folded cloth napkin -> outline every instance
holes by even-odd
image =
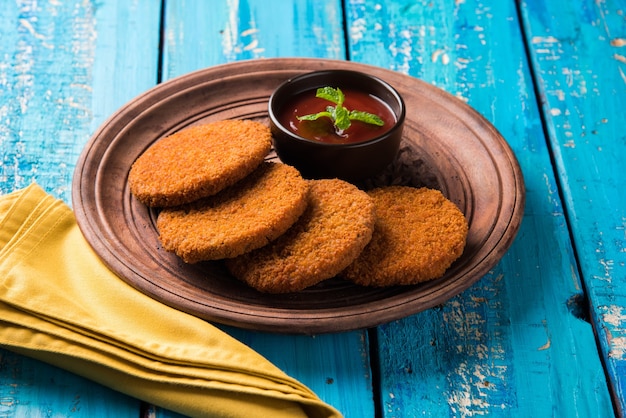
[[[0,197],[0,346],[60,367],[142,400],[189,416],[232,417],[339,417],[340,413],[320,400],[311,390],[281,371],[260,355],[203,320],[166,306],[139,292],[120,279],[103,264],[84,239],[68,206],[46,193],[37,184]]]

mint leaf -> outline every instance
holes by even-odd
[[[384,126],[384,121],[378,116],[364,111],[352,110],[349,115],[350,120],[356,120],[367,123],[379,126]]]
[[[331,112],[325,111],[324,111],[314,114],[310,114],[302,116],[297,116],[297,119],[300,120],[314,121],[322,117],[328,117],[332,119],[333,119],[333,116]]]
[[[351,124],[350,112],[342,106],[335,106],[334,119],[334,124],[338,130],[343,131],[349,128]]]
[[[338,88],[337,89],[330,87],[323,87],[317,89],[316,93],[316,97],[324,99],[334,103],[339,106],[342,106],[345,99],[343,92]]]

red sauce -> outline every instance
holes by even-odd
[[[341,133],[337,133],[331,119],[327,117],[322,117],[314,121],[300,121],[296,117],[323,112],[327,106],[335,106],[332,102],[316,97],[316,90],[311,90],[300,94],[294,98],[290,106],[286,106],[278,117],[281,124],[300,136],[309,139],[329,143],[353,143],[366,141],[378,137],[392,128],[396,121],[395,115],[389,106],[377,97],[356,90],[342,89],[345,99],[343,106],[349,110],[356,110],[368,112],[379,116],[384,122],[384,126],[378,126],[359,121],[351,121],[351,126]]]

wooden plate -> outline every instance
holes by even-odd
[[[514,154],[496,129],[474,110],[453,96],[415,78],[380,68],[344,61],[309,59],[264,59],[225,64],[189,74],[158,85],[124,106],[99,128],[85,148],[77,164],[73,181],[73,205],[78,223],[85,237],[105,263],[123,279],[142,292],[166,304],[204,319],[250,329],[295,333],[336,332],[370,327],[413,314],[441,303],[465,290],[490,270],[508,249],[518,231],[522,216],[525,196],[522,174]],[[397,182],[438,188],[464,212],[469,222],[468,242],[463,255],[441,278],[416,287],[363,288],[335,278],[300,293],[284,295],[261,294],[230,276],[219,261],[187,265],[159,246],[155,222],[155,213],[135,200],[128,191],[127,178],[131,164],[143,151],[160,138],[193,124],[228,118],[267,119],[267,100],[272,91],[287,78],[304,72],[333,68],[360,70],[380,77],[396,87],[407,103],[407,115],[402,148],[397,160],[387,171],[363,186]]]

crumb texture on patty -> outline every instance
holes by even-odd
[[[159,214],[157,220],[159,239],[165,250],[175,253],[188,263],[234,257],[265,245],[280,236],[297,221],[307,207],[309,185],[295,168],[280,163],[264,162],[253,173],[234,185],[213,196],[182,206],[163,209]]]
[[[309,180],[310,188],[308,205],[303,215],[285,234],[269,245],[235,258],[226,260],[226,266],[234,276],[260,291],[270,293],[283,293],[299,291],[335,276],[355,259],[371,239],[375,220],[374,206],[370,197],[355,186],[342,180],[329,179],[327,180]]]
[[[187,128],[157,141],[138,157],[131,167],[128,180],[131,193],[144,204],[154,207],[171,207],[191,202],[215,194],[247,176],[262,162],[271,149],[271,134],[269,128],[261,123],[249,120],[223,120]]]
[[[383,286],[415,284],[441,277],[454,261],[461,256],[464,249],[468,232],[467,222],[462,212],[439,191],[426,188],[419,189],[403,186],[391,186],[372,190],[369,194],[374,202],[377,220],[371,241],[354,263],[353,263],[339,275],[360,285],[381,287]]]

